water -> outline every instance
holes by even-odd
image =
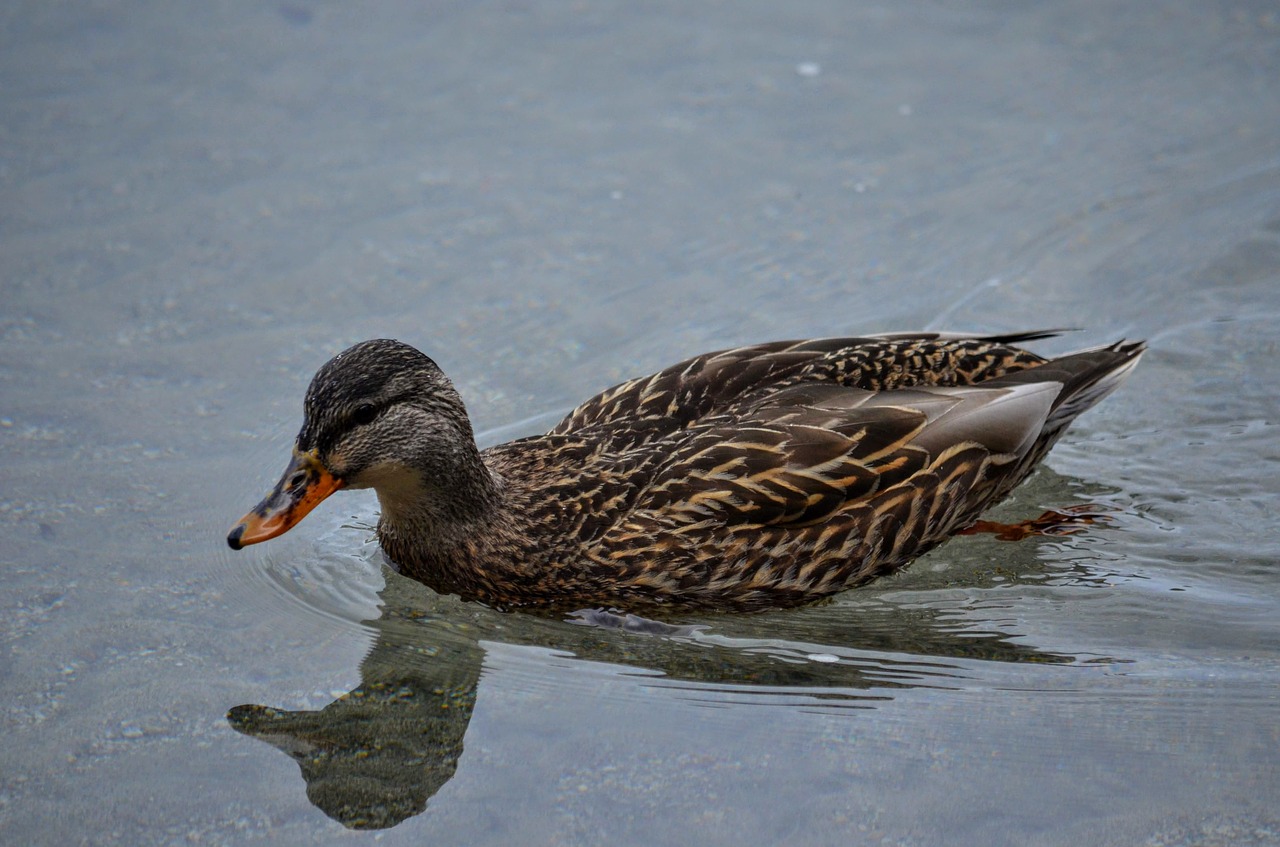
[[[0,14],[0,523],[4,768],[0,769],[0,842],[19,844],[305,843],[1255,845],[1280,843],[1280,536],[1276,398],[1280,393],[1280,20],[1271,4],[1176,2],[1137,5],[813,3],[477,4],[9,3]],[[1152,340],[1134,378],[1079,425],[999,514],[1013,520],[1081,502],[1107,505],[1111,520],[1071,536],[1016,543],[956,538],[896,577],[813,608],[748,617],[697,615],[657,628],[633,621],[509,616],[433,594],[385,570],[369,538],[375,503],[359,494],[334,498],[286,538],[234,555],[222,535],[283,469],[309,374],[335,351],[362,337],[397,336],[426,349],[457,382],[487,443],[534,431],[595,390],[707,349],[768,339],[920,328],[1008,331],[1052,325],[1085,329],[1037,348],[1052,353],[1126,336]]]

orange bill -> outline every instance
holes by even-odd
[[[317,505],[344,484],[342,480],[333,476],[320,460],[316,451],[300,452],[295,448],[292,460],[274,489],[230,531],[227,538],[229,546],[235,550],[276,537],[286,532],[299,522]]]

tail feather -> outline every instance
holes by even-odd
[[[1000,483],[999,492],[994,499],[1000,499],[1028,475],[1078,416],[1095,405],[1117,388],[1136,366],[1146,348],[1145,342],[1127,342],[1123,340],[1112,344],[1075,353],[1051,360],[1041,365],[1005,375],[985,382],[985,386],[1012,385],[1032,383],[1059,382],[1062,386],[1032,447]]]
[[[1063,356],[1032,368],[1008,374],[982,383],[989,387],[1054,381],[1062,384],[1062,388],[1052,406],[1046,427],[1058,421],[1067,423],[1099,402],[1117,388],[1136,366],[1146,348],[1145,342],[1120,342]]]

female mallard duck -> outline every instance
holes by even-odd
[[[394,340],[367,340],[333,357],[312,380],[292,461],[274,490],[228,534],[233,550],[274,537],[293,527],[319,502],[339,488],[374,488],[381,504],[378,540],[403,573],[439,590],[501,606],[670,606],[754,610],[816,600],[892,572],[967,526],[1026,477],[1073,420],[1105,396],[1135,367],[1145,345],[1122,342],[1049,360],[1011,345],[1052,335],[1040,332],[984,337],[922,333],[770,343],[702,355],[600,393],[577,408],[549,432],[479,451],[459,393],[434,362],[416,349]]]

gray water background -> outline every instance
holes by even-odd
[[[1280,14],[1273,3],[806,2],[301,3],[9,2],[0,11],[0,723],[0,842],[8,844],[701,844],[1280,845],[1280,410]],[[310,373],[337,350],[363,337],[396,336],[428,351],[458,383],[485,444],[533,431],[604,386],[709,349],[763,340],[920,328],[1007,331],[1051,326],[1084,328],[1036,348],[1053,353],[1128,336],[1152,341],[1133,379],[1080,423],[1001,513],[1012,520],[1084,501],[1109,507],[1112,520],[1071,536],[1011,543],[956,538],[901,575],[816,608],[744,618],[700,616],[665,637],[494,613],[424,593],[385,571],[368,539],[377,504],[361,494],[335,498],[282,540],[233,555],[222,536],[283,469]],[[347,829],[310,802],[297,764],[273,746],[234,731],[223,715],[239,703],[318,711],[397,658],[387,644],[410,644],[417,674],[458,671],[475,693],[460,760],[420,813],[372,834]]]

